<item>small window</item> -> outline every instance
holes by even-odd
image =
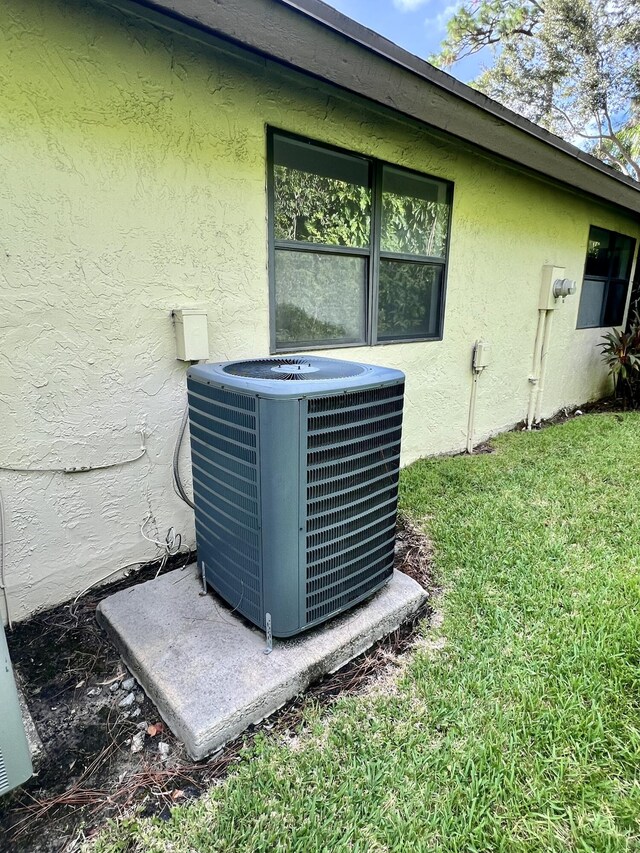
[[[621,325],[623,320],[635,247],[635,239],[591,225],[578,313],[577,328],[611,327]]]
[[[446,263],[452,185],[376,161],[279,133],[270,133],[270,232],[272,308],[272,347],[275,351],[436,339],[442,336]]]

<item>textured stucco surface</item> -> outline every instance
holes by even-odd
[[[176,307],[207,307],[212,360],[263,356],[269,348],[266,219],[266,124],[280,127],[448,179],[455,182],[444,341],[339,350],[330,354],[402,368],[408,374],[404,460],[464,448],[471,379],[470,354],[474,339],[484,336],[492,345],[492,364],[479,381],[476,440],[512,426],[526,415],[541,269],[546,262],[566,267],[566,276],[580,280],[590,223],[638,236],[638,224],[625,215],[516,172],[347,99],[325,87],[254,58],[241,59],[88,3],[47,0],[4,0],[0,33],[0,358],[0,466],[47,468],[105,464],[138,455],[141,429],[147,430],[148,455],[130,464],[84,474],[0,472],[7,526],[6,555],[7,583],[14,619],[71,597],[124,564],[154,557],[157,549],[140,535],[140,522],[152,512],[147,532],[161,537],[172,525],[189,545],[194,539],[191,514],[171,490],[171,457],[185,400],[185,366],[176,360],[170,310]],[[608,385],[596,348],[601,330],[575,330],[579,298],[573,297],[555,313],[543,413],[599,396]]]

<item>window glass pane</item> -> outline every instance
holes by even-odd
[[[615,241],[613,255],[613,262],[610,275],[614,278],[629,280],[635,245],[635,239],[621,235],[615,235]]]
[[[625,281],[609,281],[606,291],[603,320],[602,326],[616,326],[621,325],[623,321],[627,295],[628,283]]]
[[[606,283],[602,281],[593,281],[586,278],[583,282],[581,290],[577,324],[578,328],[597,327],[601,326],[602,309]]]
[[[357,343],[365,340],[365,298],[367,262],[365,258],[353,256],[328,255],[315,252],[275,251],[276,342],[279,347],[327,343]]]
[[[366,248],[370,242],[371,218],[371,198],[368,161],[328,150],[319,146],[274,136],[274,232],[276,240],[294,241]]]
[[[381,250],[387,252],[422,255],[444,258],[446,247],[449,211],[447,188],[445,184],[388,167],[383,168]]]
[[[613,233],[607,230],[592,226],[590,229],[585,270],[585,276],[593,276],[608,277],[610,265]]]
[[[401,338],[417,338],[436,337],[439,333],[439,311],[442,292],[442,267],[433,265],[383,259],[380,263],[378,309],[378,340],[391,340]]]

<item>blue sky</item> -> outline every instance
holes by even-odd
[[[440,45],[446,34],[446,22],[453,14],[460,0],[324,0],[330,5],[418,56],[427,60],[430,54],[438,52]],[[477,56],[463,61],[446,70],[464,82],[468,82],[475,77],[480,69],[481,63]]]

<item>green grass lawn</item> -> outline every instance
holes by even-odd
[[[403,510],[424,525],[434,541],[439,576],[444,588],[443,644],[422,642],[395,692],[341,699],[331,711],[310,713],[295,750],[273,736],[259,739],[227,781],[199,800],[175,809],[169,822],[132,820],[106,832],[97,846],[100,851],[330,851],[622,851],[640,850],[640,415],[588,415],[540,432],[507,434],[495,440],[495,454],[422,460],[402,472],[401,499]],[[425,640],[435,636],[425,627]]]

